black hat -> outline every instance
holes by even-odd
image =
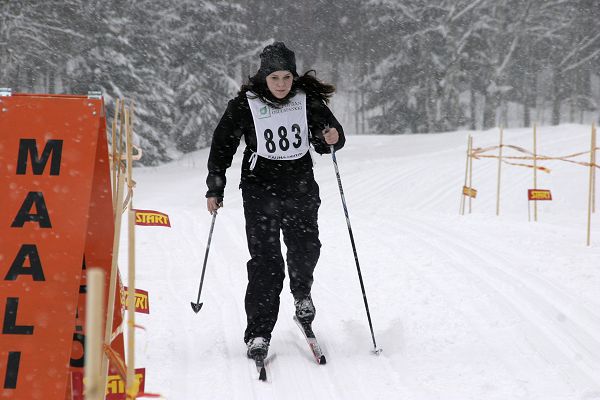
[[[257,73],[264,77],[265,77],[274,72],[282,70],[291,72],[293,76],[297,77],[295,55],[293,51],[287,48],[283,42],[276,42],[265,47],[260,55],[261,62],[260,67]]]

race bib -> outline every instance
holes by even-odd
[[[249,92],[248,102],[252,113],[256,134],[257,154],[262,157],[273,160],[294,160],[303,156],[309,151],[308,126],[306,114],[306,94],[299,91],[287,104],[280,108],[271,107],[257,98],[252,99],[254,93]]]

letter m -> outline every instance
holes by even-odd
[[[38,149],[36,139],[21,139],[19,145],[18,158],[16,174],[18,175],[22,175],[26,174],[27,164],[27,159],[31,157],[31,164],[34,175],[40,175],[43,173],[50,156],[52,159],[50,165],[50,175],[59,175],[60,169],[63,140],[48,140],[40,158],[38,155]]]

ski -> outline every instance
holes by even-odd
[[[326,364],[326,359],[324,354],[319,345],[311,326],[311,323],[304,323],[300,322],[298,318],[294,315],[293,319],[298,326],[302,332],[309,346],[315,360],[317,364],[321,365]]]
[[[266,381],[267,375],[266,376],[265,358],[263,357],[257,357],[253,359],[255,362],[256,367],[259,374],[259,380],[264,381]]]

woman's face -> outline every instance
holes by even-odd
[[[266,80],[268,88],[275,98],[282,99],[286,97],[289,93],[291,89],[293,81],[293,74],[289,71],[279,70],[281,71],[276,71],[270,74],[266,77]]]

